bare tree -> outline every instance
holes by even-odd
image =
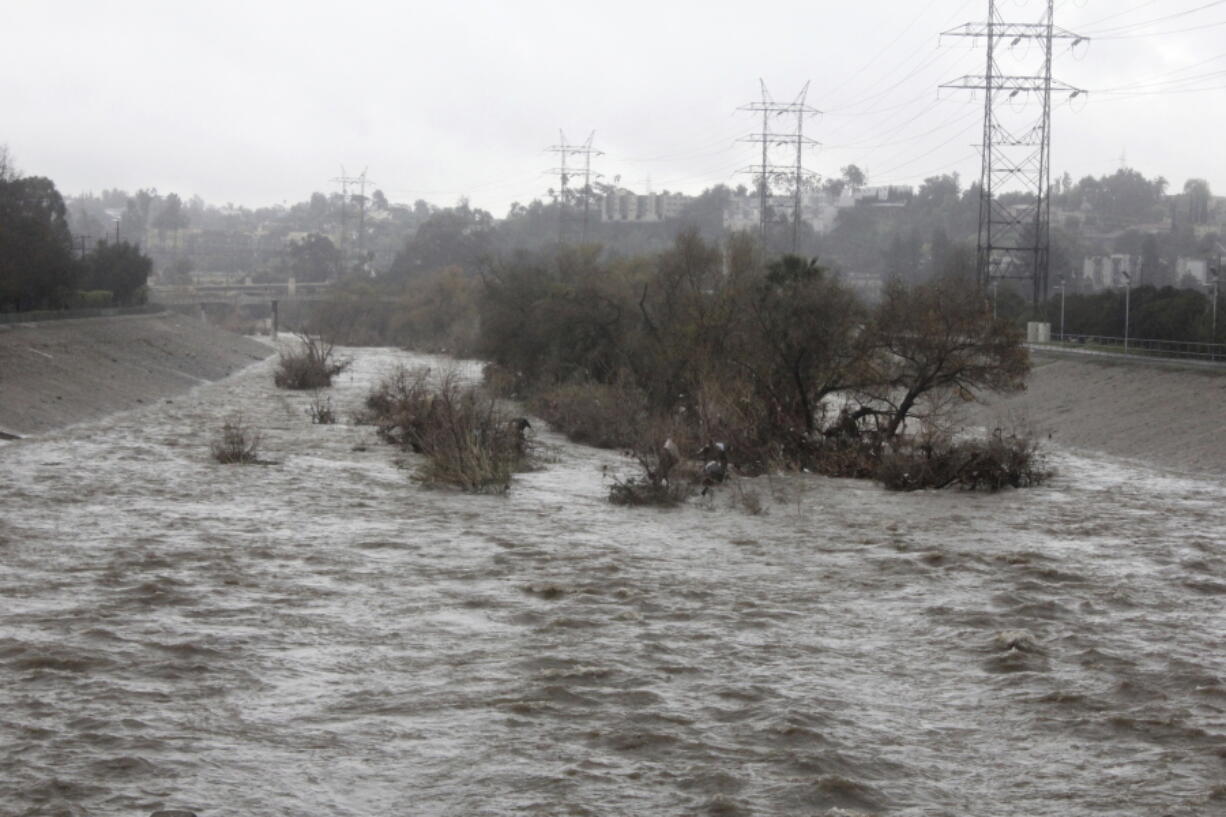
[[[896,281],[888,284],[873,319],[871,332],[879,352],[877,381],[882,385],[865,392],[869,403],[884,420],[883,430],[887,437],[895,437],[923,401],[974,400],[981,391],[1008,392],[1023,390],[1030,367],[1029,355],[1016,328],[992,316],[991,310],[977,286],[965,278],[948,276],[910,287]]]

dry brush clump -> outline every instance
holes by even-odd
[[[609,501],[614,504],[630,506],[657,506],[668,507],[680,504],[696,493],[697,471],[685,468],[685,462],[680,449],[671,436],[661,438],[657,435],[649,435],[660,442],[654,443],[644,443],[631,452],[641,471],[630,477],[614,479],[609,494]]]
[[[1005,433],[999,427],[983,438],[954,440],[944,437],[933,439],[908,440],[892,448],[882,456],[873,476],[888,489],[904,491],[953,487],[994,492],[1007,488],[1033,487],[1043,483],[1051,476],[1051,471],[1034,435],[1023,432]]]
[[[589,382],[564,384],[536,392],[530,402],[531,411],[573,441],[602,448],[634,448],[641,442],[645,425],[651,424],[651,415],[646,395],[641,390],[623,379],[610,384]]]
[[[529,460],[528,421],[514,416],[496,400],[474,385],[466,385],[455,372],[444,373],[436,381],[426,367],[413,370],[400,370],[376,386],[367,399],[368,418],[378,427],[380,436],[389,442],[423,455],[425,460],[418,470],[418,477],[424,484],[452,486],[473,493],[501,493],[508,489],[513,474],[525,467]]]
[[[307,408],[307,413],[313,424],[321,424],[328,425],[337,423],[337,415],[332,403],[331,398],[323,395],[317,390]]]
[[[375,425],[379,436],[387,442],[422,453],[424,440],[433,408],[434,389],[431,382],[431,369],[425,366],[413,368],[399,367],[389,376],[380,381],[368,394],[365,401],[365,409],[357,419],[361,423]]]
[[[245,424],[240,416],[235,416],[226,420],[217,435],[210,444],[211,455],[215,461],[221,464],[259,464],[263,462],[259,457],[259,449],[261,442],[261,435]]]
[[[294,350],[281,352],[274,378],[276,387],[294,390],[310,390],[324,388],[331,386],[333,378],[347,367],[350,361],[336,358],[333,343],[304,333],[298,336],[301,346]]]

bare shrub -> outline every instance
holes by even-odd
[[[417,367],[410,370],[400,366],[393,374],[379,382],[368,395],[365,401],[365,412],[361,419],[376,426],[379,436],[390,443],[422,453],[424,439],[433,408],[434,393],[430,383],[430,367]]]
[[[957,486],[970,490],[996,491],[1009,487],[1019,488],[1039,485],[1052,475],[1035,437],[1027,433],[1005,433],[999,428],[982,439],[952,441],[947,438],[907,440],[885,452],[873,476],[890,490],[913,490]]]
[[[641,472],[625,479],[615,479],[610,489],[609,500],[614,504],[630,506],[674,506],[683,502],[695,493],[697,469],[688,467],[672,437],[656,437],[661,441],[654,445],[641,446],[634,454]]]
[[[743,378],[723,376],[704,379],[695,390],[695,410],[688,431],[692,440],[724,442],[729,455],[729,461],[743,474],[755,476],[798,464],[798,458],[804,442],[804,429],[781,421],[768,402],[758,398],[749,382]]]
[[[336,358],[334,354],[334,345],[330,342],[304,333],[297,335],[302,345],[299,349],[292,351],[282,351],[274,377],[276,387],[294,390],[320,389],[331,386],[333,378],[347,367],[350,361]]]
[[[635,448],[639,446],[644,435],[645,428],[651,421],[646,395],[639,389],[623,381],[613,384],[604,384],[588,382],[562,385],[537,393],[530,404],[532,412],[543,419],[574,442],[605,448]]]
[[[734,507],[738,507],[748,515],[756,516],[765,514],[767,510],[760,492],[752,488],[747,488],[738,480],[734,485],[735,489],[731,494],[731,503]]]
[[[209,445],[213,459],[220,464],[256,464],[261,462],[258,453],[261,440],[261,435],[244,424],[240,416],[235,416],[225,421],[218,435]]]
[[[307,408],[307,412],[314,424],[335,424],[337,421],[337,416],[332,404],[331,398],[321,395],[317,390]]]
[[[881,438],[874,434],[864,434],[849,436],[835,434],[812,442],[806,447],[804,461],[807,467],[816,472],[828,476],[850,478],[868,478],[874,476],[879,467],[883,450]]]
[[[496,363],[487,363],[482,370],[483,383],[487,391],[497,397],[514,400],[520,399],[521,393],[525,388],[522,373],[514,372]]]
[[[693,484],[684,481],[668,482],[655,481],[643,473],[623,480],[615,479],[610,489],[609,501],[614,504],[628,506],[650,506],[671,507],[681,504],[694,494]]]
[[[477,387],[463,384],[456,372],[444,373],[437,384],[431,384],[427,368],[400,371],[377,386],[367,398],[367,404],[382,437],[386,440],[424,455],[426,460],[419,470],[418,476],[424,484],[454,486],[469,492],[502,492],[508,489],[512,475],[524,466],[529,456],[529,443],[526,437],[527,421],[513,417],[490,396]]]

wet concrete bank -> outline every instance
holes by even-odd
[[[1226,372],[1145,362],[1104,359],[1075,359],[1038,354],[1033,357],[1034,368],[1025,393],[1007,398],[991,400],[986,408],[975,413],[977,422],[1008,427],[1018,422],[1031,425],[1041,438],[1060,445],[1145,462],[1168,470],[1226,476]]]
[[[34,434],[176,396],[203,382],[218,380],[272,354],[272,346],[212,327],[182,315],[165,314],[96,318],[0,326],[0,431],[9,436]]]

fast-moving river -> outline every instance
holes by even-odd
[[[955,492],[890,494],[867,482],[800,476],[740,480],[711,499],[666,512],[608,505],[608,471],[626,467],[623,459],[539,433],[544,469],[517,477],[508,496],[470,496],[421,488],[368,427],[312,425],[304,412],[310,397],[274,390],[268,363],[147,409],[0,447],[0,815],[145,815],[157,808],[189,808],[203,817],[230,815],[992,815],[1205,815],[1226,813],[1226,495],[1222,483],[1175,477],[1109,461],[1055,453],[1059,477],[1043,488],[984,496]],[[207,446],[234,410],[262,433],[267,466],[216,466]],[[389,350],[354,350],[355,362],[333,393],[346,419],[374,379],[408,356]],[[747,513],[744,493],[760,497],[765,514]]]

